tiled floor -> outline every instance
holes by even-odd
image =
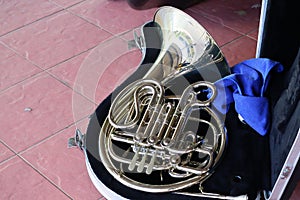
[[[94,98],[85,93],[75,83],[80,66],[87,61],[88,54],[90,61],[101,67],[101,61],[91,60],[91,53],[99,45],[104,44],[115,36],[131,30],[150,20],[156,9],[152,9],[140,11],[131,9],[125,0],[33,0],[29,1],[11,0],[0,1],[0,108],[0,199],[103,199],[102,195],[95,189],[88,176],[85,166],[84,156],[78,149],[67,149],[67,139],[73,135],[76,127],[84,132],[88,123],[88,117],[99,103],[113,88],[119,78],[134,69],[125,67],[120,68],[128,59],[114,64],[115,70],[105,71],[106,85],[98,86],[99,94]],[[237,1],[233,0],[222,1],[216,0],[206,0],[186,10],[184,10],[198,20],[211,34],[220,46],[231,66],[246,59],[255,57],[260,8],[260,0]],[[300,194],[297,190],[291,199],[300,198]],[[78,109],[74,111],[74,101]],[[90,73],[94,73],[91,68]]]

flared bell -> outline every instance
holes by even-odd
[[[112,96],[111,103],[107,116],[101,127],[99,138],[99,150],[100,158],[105,168],[117,181],[133,189],[151,193],[177,191],[200,184],[208,178],[219,161],[226,147],[226,133],[224,124],[218,113],[212,108],[212,103],[215,99],[217,92],[213,82],[229,74],[229,68],[225,59],[217,44],[205,29],[194,19],[182,11],[171,7],[162,7],[156,12],[153,22],[159,33],[161,40],[158,55],[142,77],[126,85]],[[142,31],[142,36],[136,42],[142,50],[158,48],[150,45]],[[152,27],[143,27],[143,31],[147,29]],[[203,194],[200,188],[199,193]]]

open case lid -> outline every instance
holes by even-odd
[[[268,58],[277,61],[281,63],[285,66],[291,66],[298,52],[300,45],[300,29],[298,28],[299,24],[300,15],[298,1],[274,0],[262,0],[258,40],[257,46],[256,57],[261,58]]]
[[[261,58],[269,58],[281,62],[285,67],[287,71],[293,65],[294,61],[299,63],[299,61],[295,60],[300,48],[300,29],[298,27],[300,16],[298,1],[272,0],[262,0],[262,4],[258,40],[256,57]],[[298,190],[300,186],[300,181],[299,146],[299,130],[298,133],[293,144],[291,143],[287,146],[292,149],[290,150],[286,160],[281,161],[282,163],[282,169],[275,184],[275,178],[273,178],[272,183],[274,186],[270,199],[288,199],[297,186]],[[296,130],[291,134],[296,135],[297,133],[297,127],[295,127]],[[277,77],[277,83],[280,77]]]

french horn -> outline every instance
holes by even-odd
[[[131,188],[141,191],[153,193],[177,192],[195,185],[199,185],[199,196],[206,194],[201,188],[201,183],[208,179],[220,160],[226,147],[226,131],[221,114],[214,108],[213,104],[218,92],[213,82],[229,74],[230,70],[224,57],[217,44],[205,29],[194,19],[182,11],[171,7],[162,7],[156,13],[153,20],[161,38],[161,44],[158,55],[150,68],[143,77],[129,84],[112,97],[112,102],[107,116],[100,130],[99,143],[100,159],[107,171],[119,182]],[[135,42],[142,52],[146,53],[145,37],[142,32],[141,36],[136,36]]]

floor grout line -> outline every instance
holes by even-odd
[[[216,23],[225,27],[241,35],[247,35],[245,34],[250,33],[248,32],[246,33],[240,31],[235,29],[236,28],[232,28],[232,27],[220,22],[220,21],[209,18],[208,14],[209,15],[211,15],[201,10],[200,11],[199,13],[197,11],[197,9],[193,8],[189,8],[187,9],[195,13],[196,14],[198,14],[212,22]],[[249,31],[251,32],[252,31],[254,30]],[[206,14],[208,15],[205,15]]]
[[[17,85],[18,85],[27,80],[38,76],[42,74],[43,72],[44,74],[44,71],[40,71],[40,72],[35,73],[31,75],[30,76],[16,82],[15,83],[8,86],[0,90],[0,95],[3,94],[3,93],[11,88],[12,88]]]
[[[0,45],[1,44],[7,48],[15,53],[15,54],[29,62],[33,65],[41,70],[41,72],[36,73],[29,77],[27,77],[9,86],[4,89],[0,90],[0,95],[4,93],[8,90],[30,79],[40,76],[44,73],[46,73],[58,81],[65,86],[69,88],[74,92],[79,95],[83,97],[87,100],[95,105],[98,105],[98,103],[94,101],[94,100],[78,91],[74,88],[61,79],[56,76],[52,73],[49,71],[59,65],[64,63],[72,59],[96,48],[116,38],[121,38],[119,39],[126,40],[121,36],[123,35],[135,29],[135,28],[124,31],[125,32],[121,33],[116,35],[113,35],[105,40],[100,42],[97,44],[83,51],[68,58],[53,65],[52,66],[45,69],[40,66],[33,61],[27,58],[17,51],[9,46],[5,43],[2,41],[0,41]]]
[[[78,17],[88,23],[104,31],[108,33],[108,34],[115,35],[115,34],[111,32],[96,24],[95,24],[89,20],[83,17],[68,9],[66,9],[66,11],[74,16]]]
[[[220,46],[220,48],[222,48],[226,46],[227,45],[239,40],[244,37],[245,37],[245,35],[241,35],[227,42]]]
[[[31,163],[23,157],[21,155],[17,154],[18,157],[30,167],[35,171],[47,181],[57,189],[60,191],[70,199],[72,200],[73,198],[66,192],[56,184],[49,178],[34,166],[33,165],[32,163]]]
[[[12,159],[17,156],[17,151],[16,153],[14,149],[13,149],[1,139],[0,138],[0,143],[3,145],[13,153],[13,155],[1,161],[0,160],[0,165]]]
[[[77,56],[75,56],[73,57],[68,59],[63,62],[56,64],[53,67],[49,68],[48,68],[44,71],[47,73],[55,79],[63,84],[67,87],[71,89],[72,91],[88,100],[88,101],[96,106],[98,105],[98,102],[95,102],[95,99],[91,99],[91,98],[85,95],[61,79],[54,74],[49,71],[54,68],[58,65],[67,61],[68,60],[72,59],[73,58]],[[98,47],[114,39],[115,38],[119,38],[123,40],[126,40],[120,36],[131,31],[133,30],[131,29],[123,33],[118,35],[114,35],[106,40],[101,42],[95,46],[77,55],[78,56],[84,53],[97,48]]]
[[[27,160],[21,155],[23,154],[37,146],[47,141],[56,136],[62,132],[66,129],[71,127],[75,125],[77,123],[81,122],[86,119],[89,117],[87,116],[77,121],[72,123],[51,135],[23,150],[19,152],[17,152],[3,141],[0,138],[0,143],[1,143],[15,154],[6,159],[0,162],[0,166],[1,165],[17,157],[19,158],[46,180],[57,189],[60,191],[70,199],[73,199],[70,195],[61,188],[49,178],[39,170],[31,163]],[[66,143],[67,144],[67,140]],[[67,149],[67,145],[66,146]]]
[[[30,150],[43,143],[46,142],[60,134],[65,130],[66,130],[71,127],[74,126],[75,129],[76,125],[75,127],[76,124],[81,122],[85,120],[85,119],[89,119],[90,114],[88,115],[84,117],[83,117],[75,122],[73,122],[70,124],[62,128],[57,131],[56,131],[50,135],[36,142],[30,146],[18,152],[15,151],[13,152],[16,152],[16,155],[20,155],[25,153]],[[67,140],[66,142],[66,149],[67,147]],[[74,128],[74,133],[76,131]],[[74,134],[75,136],[75,133]]]
[[[4,42],[0,40],[0,44],[1,44],[18,55],[19,56],[30,62],[32,64],[37,67],[43,71],[46,71],[52,68],[69,60],[76,57],[93,49],[105,42],[110,40],[110,39],[114,37],[114,35],[111,35],[111,36],[95,45],[72,56],[53,65],[48,67],[45,69],[37,64],[33,61],[29,59],[13,48],[12,48]]]
[[[66,129],[66,128],[64,128],[54,134],[35,144],[22,151],[18,152],[18,153],[12,148],[2,140],[0,138],[0,143],[2,144],[14,153],[15,154],[6,159],[0,162],[0,166],[1,165],[13,159],[18,157],[41,176],[52,185],[60,191],[70,199],[74,199],[61,188],[39,170],[31,163],[27,160],[21,155],[23,154],[29,150],[42,143],[49,140],[57,135]],[[67,126],[67,128],[68,128],[77,123],[87,118],[88,117],[85,117]]]
[[[75,91],[74,89],[67,84],[62,80],[57,77],[50,72],[48,71],[55,67],[68,61],[87,52],[92,50],[96,48],[105,42],[109,41],[115,37],[116,36],[112,36],[107,39],[103,41],[102,41],[94,46],[87,49],[64,60],[55,64],[52,66],[45,69],[41,67],[37,64],[31,60],[27,58],[14,49],[10,47],[6,44],[4,42],[0,41],[0,45],[1,44],[7,48],[12,51],[18,56],[24,59],[30,63],[31,64],[40,69],[41,71],[34,74],[29,77],[27,77],[5,88],[0,90],[0,95],[11,88],[15,87],[15,86],[20,84],[28,80],[41,75],[44,73],[50,74],[52,78],[54,78],[66,86],[74,91]],[[86,98],[93,103],[94,103],[92,100],[80,93],[81,92],[76,91],[79,94]]]
[[[77,3],[73,5],[66,7],[64,7],[50,0],[51,2],[60,7],[64,10],[70,14],[79,18],[92,25],[98,28],[99,28],[104,31],[112,35],[116,35],[115,34],[107,30],[102,27],[97,25],[98,24],[95,24],[87,19],[81,16],[70,10],[70,8],[74,7],[81,4],[86,1],[87,1],[89,0],[84,0]]]
[[[249,35],[252,33],[256,33],[254,32],[258,31],[258,28],[255,29],[246,33],[245,36],[246,36],[256,41],[257,43],[257,38],[255,38]]]
[[[44,73],[46,72],[42,71],[40,72],[39,72],[31,76],[19,81],[18,82],[11,85],[5,88],[0,90],[0,95],[4,94],[5,92],[12,88],[16,87],[17,85],[21,85],[20,84],[25,82],[26,81],[36,77],[40,76]]]
[[[75,127],[76,124],[81,122],[85,120],[85,119],[89,119],[92,113],[90,114],[85,116],[78,120],[73,122],[62,128],[56,131],[50,135],[36,142],[30,146],[20,151],[16,151],[2,140],[0,138],[0,143],[2,144],[11,151],[14,155],[0,162],[1,165],[4,161],[9,160],[13,157],[23,154],[28,151],[41,144],[55,137],[61,133],[65,130],[73,126]],[[84,132],[85,131],[81,130],[82,131]],[[67,145],[66,146],[67,148]]]
[[[46,71],[45,72],[53,78],[60,82],[62,84],[67,87],[73,91],[73,93],[75,93],[79,95],[91,103],[95,105],[98,105],[91,99],[89,99],[91,98],[83,94],[79,91],[76,91],[78,90],[74,88],[67,83],[56,76],[50,72]]]
[[[73,15],[74,16],[78,17],[92,25],[110,34],[110,37],[87,49],[72,56],[53,65],[45,69],[37,64],[33,61],[27,58],[16,50],[12,48],[3,41],[0,40],[0,44],[1,44],[7,48],[12,51],[20,57],[31,63],[33,65],[41,70],[41,72],[39,72],[23,79],[5,88],[0,90],[0,95],[2,94],[9,89],[27,80],[40,75],[44,72],[50,74],[48,70],[68,61],[76,57],[93,49],[105,42],[115,37],[115,35],[100,27],[95,25],[96,24],[91,23],[85,19],[75,14],[75,15],[67,9],[82,3],[87,0],[85,0],[81,1],[75,4],[69,6],[65,8],[58,4],[50,0],[50,2],[60,7],[61,9],[48,15],[29,23],[2,35],[0,35],[0,39],[2,38],[1,37],[6,35],[12,32],[16,31],[34,23],[63,11],[65,11]],[[67,86],[64,82],[57,78],[53,76],[51,76],[62,83]],[[83,94],[82,96],[86,98],[87,98]],[[88,100],[93,101],[89,99],[89,97]],[[81,93],[76,92],[79,94]]]
[[[59,4],[60,3],[56,3],[56,2],[52,0],[47,0],[50,2],[54,4],[59,7],[60,7],[65,10],[69,8],[73,7],[82,3],[86,1],[88,0],[83,0],[78,2],[65,7],[64,6]]]
[[[59,65],[64,63],[72,59],[85,53],[92,50],[98,46],[99,44],[96,45],[85,50],[66,59],[55,64],[49,67],[48,67],[45,69],[43,70],[46,72],[52,69],[53,68],[54,68]],[[101,44],[102,42],[99,43]]]
[[[97,27],[106,32],[114,36],[119,36],[128,32],[129,31],[130,31],[142,26],[143,24],[140,25],[129,29],[130,30],[126,30],[118,33],[114,33],[97,24],[96,24],[93,22],[80,15],[76,13],[71,10],[68,9],[71,7],[67,7],[69,8],[66,8],[66,11],[73,15],[78,17],[92,25]],[[149,21],[153,19],[152,18],[150,19],[149,20]],[[87,1],[89,0],[84,0]]]
[[[244,37],[248,38],[252,40],[257,41],[253,38],[248,36],[248,34],[249,34],[257,30],[255,29],[253,30],[252,30],[244,34],[237,37],[232,40],[227,42],[220,46],[221,47],[223,47],[234,42],[243,38]]]
[[[231,40],[224,43],[225,44],[219,45],[220,48],[232,43],[239,40],[240,39],[246,36],[246,37],[251,39],[257,41],[256,39],[248,35],[251,33],[257,30],[257,28],[256,28],[245,33],[239,31],[229,26],[224,24],[225,23],[220,23],[219,21],[215,20],[214,20],[203,14],[199,13],[197,13],[197,10],[193,8],[188,8],[188,10],[196,14],[198,14],[210,21],[218,24],[223,26],[227,28],[231,31],[235,32],[236,33],[240,35]],[[201,12],[203,12],[202,10]]]
[[[63,11],[64,11],[64,9],[60,9],[60,10],[54,12],[48,15],[44,16],[29,23],[23,25],[8,32],[1,35],[0,34],[0,39],[5,36],[19,30],[24,28],[30,25],[40,21],[51,16]]]
[[[17,157],[17,156],[15,153],[14,155],[8,158],[3,160],[3,161],[0,162],[0,167],[3,163],[4,164]]]
[[[61,80],[55,76],[51,74],[49,74],[50,76],[66,86],[66,87],[70,88],[73,92],[79,95],[84,98],[91,103],[95,105],[97,105],[96,102],[95,102],[87,96],[81,93],[75,89],[73,88],[62,80]]]
[[[67,11],[67,9],[82,3],[83,2],[88,0],[83,0],[74,4],[71,5],[67,7],[66,8],[62,6],[51,0],[48,1],[53,4],[54,5],[55,5],[60,8],[59,10],[55,11],[54,12],[37,19],[34,20],[28,23],[18,27],[5,33],[1,35],[0,34],[0,38],[5,36],[16,31],[28,26],[42,20],[58,13],[63,11]]]

